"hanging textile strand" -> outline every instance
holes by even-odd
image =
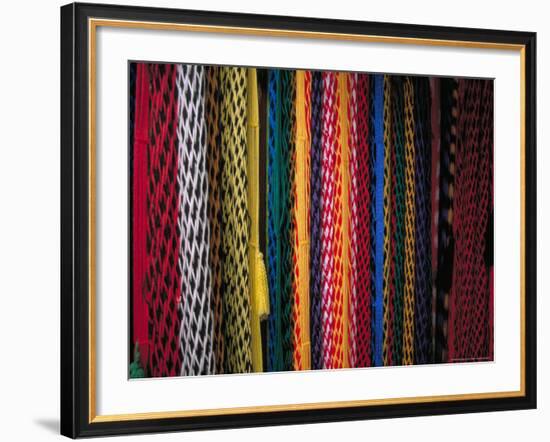
[[[432,319],[431,322],[431,342],[432,362],[436,362],[435,356],[436,352],[436,313],[437,291],[438,240],[439,203],[440,157],[440,78],[433,77],[429,79],[430,84],[431,104],[430,126],[431,136],[431,237],[432,291],[431,310]]]
[[[223,169],[223,159],[221,155],[221,132],[220,109],[221,104],[220,85],[220,68],[214,66],[206,67],[205,92],[205,103],[207,138],[206,160],[208,175],[208,218],[210,234],[210,248],[209,255],[211,274],[212,307],[214,324],[213,329],[213,349],[215,357],[215,369],[217,374],[224,373],[224,353],[222,298],[222,266],[223,262],[221,242],[222,216],[221,173]]]
[[[151,96],[150,137],[148,152],[147,219],[147,250],[148,254],[147,289],[146,299],[149,306],[149,337],[152,347],[149,364],[151,376],[180,376],[182,362],[179,346],[179,338],[181,318],[178,308],[181,296],[181,276],[178,264],[178,257],[181,241],[177,226],[178,220],[179,204],[177,178],[178,162],[178,146],[175,121],[177,117],[176,66],[168,64],[152,64],[149,71]]]
[[[280,181],[281,189],[281,241],[282,249],[281,262],[282,282],[281,293],[282,301],[281,316],[282,338],[282,369],[286,371],[293,369],[293,325],[292,314],[294,301],[292,288],[294,275],[293,250],[294,239],[293,235],[294,225],[292,217],[294,202],[294,196],[292,190],[295,185],[294,180],[295,172],[295,96],[296,92],[295,71],[284,69],[281,73],[281,159],[282,173],[285,178]]]
[[[350,226],[350,202],[349,191],[350,193],[349,158],[349,90],[348,73],[339,73],[340,103],[341,148],[342,154],[341,170],[342,190],[341,201],[342,199],[342,248],[341,255],[343,276],[342,277],[342,314],[341,325],[339,326],[342,336],[342,346],[340,358],[335,365],[344,368],[350,367],[349,360],[349,300],[350,286],[349,275],[350,271],[348,263],[350,258],[350,242],[349,238]]]
[[[223,228],[222,243],[224,260],[223,273],[223,284],[224,288],[223,303],[224,333],[226,356],[226,373],[244,373],[252,371],[251,331],[250,320],[250,298],[248,290],[249,274],[248,260],[249,220],[247,197],[247,170],[246,147],[247,128],[246,117],[247,93],[247,74],[245,68],[224,68],[221,71],[222,106],[221,111],[222,131],[222,155],[225,160],[222,175],[222,192],[223,196],[222,213]]]
[[[206,169],[206,133],[204,91],[204,67],[192,65],[177,65],[178,121],[177,133],[178,143],[178,172],[179,204],[178,225],[181,236],[181,244],[178,260],[181,277],[181,298],[179,306],[181,318],[180,339],[180,351],[182,355],[181,375],[214,374],[213,331],[213,316],[211,308],[211,278],[209,262],[210,232],[207,218],[208,184]]]
[[[350,74],[350,91],[356,90],[356,94],[350,93],[349,111],[350,119],[350,137],[349,141],[350,159],[350,263],[350,330],[349,334],[350,346],[350,367],[366,367],[372,365],[371,339],[371,296],[372,292],[371,277],[371,214],[370,210],[371,200],[370,184],[371,180],[371,152],[369,143],[370,135],[369,121],[370,117],[369,99],[370,83],[369,74]]]
[[[391,105],[392,124],[393,164],[395,185],[395,206],[394,210],[395,218],[395,264],[394,325],[394,337],[392,353],[392,362],[396,365],[402,365],[403,346],[404,294],[405,272],[404,262],[405,258],[405,147],[404,121],[403,84],[402,77],[392,76],[391,95],[392,101]]]
[[[432,316],[431,235],[431,197],[430,193],[431,181],[431,128],[430,91],[428,78],[413,77],[414,91],[414,123],[415,131],[414,135],[415,151],[415,287],[414,364],[425,364],[432,362],[431,351],[431,320]]]
[[[333,72],[323,72],[323,84],[324,88],[323,101],[322,158],[322,198],[323,202],[322,221],[322,243],[321,247],[322,255],[322,328],[323,332],[322,343],[322,368],[332,368],[334,350],[333,345],[334,321],[335,276],[334,238],[336,233],[334,214],[336,202],[336,184],[335,175],[339,133],[339,123],[337,110],[339,100],[337,75]]]
[[[373,97],[372,104],[373,111],[371,115],[371,122],[373,129],[371,150],[373,154],[373,170],[374,174],[373,181],[374,188],[372,206],[373,231],[374,279],[374,286],[372,303],[373,325],[373,366],[383,366],[383,277],[384,255],[384,158],[384,119],[383,114],[384,102],[383,89],[384,83],[382,75],[372,75],[372,81],[373,88],[371,92]]]
[[[414,305],[415,301],[415,174],[414,117],[413,113],[414,93],[412,78],[408,77],[404,80],[405,153],[405,259],[404,265],[405,273],[404,298],[403,341],[403,354],[402,361],[403,365],[412,365],[414,362],[414,313],[415,309]]]
[[[294,240],[293,319],[294,328],[293,333],[293,370],[305,370],[310,369],[309,304],[309,250],[310,246],[309,239],[309,188],[310,120],[311,72],[298,70],[296,74],[296,99],[295,103],[296,113],[295,173],[294,205],[293,210],[294,234]]]
[[[490,355],[489,329],[490,271],[485,262],[485,254],[487,227],[490,221],[489,207],[492,200],[492,182],[490,182],[490,150],[492,146],[491,112],[493,107],[492,98],[492,86],[481,80],[460,80],[458,97],[460,113],[458,123],[456,154],[456,165],[453,234],[455,241],[454,269],[449,314],[449,362],[488,360]]]
[[[451,289],[453,269],[454,241],[452,223],[454,185],[458,103],[458,83],[456,79],[444,78],[440,82],[440,130],[441,134],[440,157],[438,234],[438,247],[436,293],[436,319],[435,342],[435,362],[448,362],[448,312]]]
[[[132,189],[132,203],[133,207],[132,228],[132,255],[133,271],[132,280],[133,324],[132,343],[133,347],[138,347],[140,365],[145,369],[148,365],[149,348],[147,292],[147,268],[148,264],[147,241],[147,189],[148,183],[147,166],[149,133],[150,93],[149,70],[147,64],[132,64],[135,77],[135,110],[133,114],[133,122],[134,134],[133,138]]]
[[[248,196],[248,204],[250,216],[250,227],[248,256],[250,273],[249,278],[249,289],[251,306],[250,310],[251,324],[251,340],[253,372],[263,372],[263,362],[260,321],[265,319],[269,313],[269,302],[267,284],[267,278],[263,255],[260,251],[259,236],[259,120],[257,74],[256,69],[248,68],[247,73],[248,88],[247,109],[247,122]]]
[[[310,328],[311,350],[311,369],[322,369],[322,338],[323,334],[321,313],[322,297],[322,272],[321,249],[322,240],[321,235],[321,219],[323,211],[322,190],[322,126],[323,116],[322,112],[323,100],[323,80],[321,72],[314,71],[311,75],[311,113],[310,122],[311,130],[310,165],[310,212],[309,216],[310,222]]]
[[[389,76],[385,74],[384,79],[384,177],[384,196],[383,200],[384,210],[384,241],[383,245],[384,251],[383,285],[383,328],[384,332],[383,347],[383,360],[385,366],[393,365],[394,312],[394,305],[395,289],[394,282],[395,264],[394,260],[395,252],[395,219],[394,215],[395,211],[394,174],[392,165],[393,157],[391,102],[391,80]]]
[[[347,199],[348,195],[347,182],[347,109],[348,102],[347,81],[346,73],[337,73],[336,77],[337,85],[337,97],[335,101],[336,125],[335,138],[336,136],[334,175],[335,190],[334,195],[334,210],[332,219],[334,224],[333,251],[334,259],[334,296],[332,304],[333,314],[333,324],[332,345],[333,353],[330,368],[342,368],[348,365],[347,350],[347,331],[344,325],[347,315],[347,283],[345,279],[347,275],[347,267],[343,264],[347,257],[347,237],[344,241],[344,236],[347,232]]]
[[[282,350],[282,329],[281,318],[282,308],[281,299],[282,281],[281,258],[281,235],[279,227],[281,223],[280,177],[281,169],[281,115],[280,96],[281,92],[280,83],[280,71],[270,69],[268,81],[268,256],[268,276],[270,303],[270,314],[268,318],[268,337],[267,341],[268,349],[267,367],[268,371],[281,371],[283,359]]]

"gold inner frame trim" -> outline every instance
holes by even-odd
[[[409,404],[433,402],[509,398],[525,396],[525,221],[525,110],[526,106],[525,73],[525,45],[483,42],[351,34],[223,26],[102,19],[88,18],[88,39],[89,147],[89,343],[89,411],[88,415],[89,423],[93,423],[174,418],[275,412],[384,405]],[[518,51],[520,55],[520,205],[521,212],[520,233],[520,390],[514,391],[439,395],[344,401],[222,408],[102,415],[96,415],[96,302],[95,298],[96,290],[95,278],[96,272],[96,240],[95,236],[96,224],[96,160],[96,31],[99,26],[106,27],[144,29],[276,37],[284,37],[396,44]]]

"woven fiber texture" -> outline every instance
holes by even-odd
[[[284,70],[280,71],[270,70],[268,81],[268,148],[269,152],[268,167],[268,268],[271,311],[268,321],[268,371],[292,370],[294,353],[293,340],[293,321],[294,247],[295,243],[293,213],[294,207],[296,136],[295,129],[296,112],[294,107],[296,93],[295,72]]]
[[[403,352],[404,287],[405,277],[404,259],[405,255],[405,224],[405,154],[403,88],[403,78],[394,76],[391,82],[391,110],[393,157],[392,159],[395,203],[394,207],[395,225],[395,233],[394,274],[395,278],[394,317],[392,360],[394,365],[401,365]]]
[[[342,294],[342,314],[341,327],[342,339],[341,362],[342,369],[350,367],[349,358],[349,309],[350,287],[350,269],[349,265],[350,257],[350,181],[350,170],[349,166],[350,160],[349,144],[350,132],[349,116],[350,86],[348,73],[339,73],[339,85],[341,93],[340,114],[342,161],[341,167],[342,183],[342,250],[341,254],[342,258],[343,273]],[[338,360],[337,364],[341,364]]]
[[[348,173],[348,121],[347,117],[348,107],[348,86],[346,73],[337,73],[337,80],[338,98],[336,102],[336,109],[338,121],[336,133],[338,137],[336,148],[334,175],[335,185],[335,200],[333,217],[334,221],[334,237],[333,241],[334,267],[334,289],[333,312],[334,326],[332,338],[333,356],[330,368],[343,368],[349,366],[348,357],[347,309],[348,299],[348,268],[345,264],[348,259],[348,246],[349,242],[348,233],[349,228],[348,223],[349,202]]]
[[[282,347],[282,324],[281,319],[282,305],[281,301],[282,279],[281,255],[282,249],[280,228],[282,211],[280,194],[281,168],[281,114],[280,97],[281,93],[280,80],[280,71],[270,69],[268,79],[268,224],[268,276],[270,303],[270,314],[268,318],[268,337],[267,342],[268,350],[267,367],[268,371],[282,371],[283,356]]]
[[[249,281],[249,293],[251,305],[250,313],[251,329],[251,341],[253,372],[263,372],[263,355],[260,323],[269,313],[268,287],[266,270],[262,253],[260,252],[259,199],[259,148],[259,105],[257,75],[256,69],[249,68],[247,72],[248,91],[247,100],[247,146],[248,204],[250,216],[250,229],[248,254],[250,274]]]
[[[452,224],[453,220],[452,214],[454,187],[456,143],[458,108],[458,83],[456,79],[444,78],[440,82],[440,124],[441,140],[440,149],[439,204],[438,227],[438,248],[436,286],[436,317],[435,340],[435,352],[434,356],[435,362],[448,362],[448,317],[449,301],[452,283],[454,247],[454,241]]]
[[[322,190],[322,148],[323,94],[323,80],[321,72],[313,71],[311,75],[311,111],[310,124],[311,128],[310,173],[310,211],[309,215],[310,223],[310,328],[311,350],[311,368],[318,369],[322,368],[322,338],[323,334],[322,323],[322,257],[321,246],[322,242],[321,231],[321,222],[323,209]]]
[[[223,223],[222,244],[224,260],[223,273],[223,307],[226,373],[243,373],[252,371],[251,331],[250,318],[250,297],[248,292],[249,276],[248,251],[249,235],[249,219],[247,195],[247,165],[246,150],[247,128],[246,116],[247,102],[247,73],[245,68],[221,68],[221,78],[222,106],[221,111],[222,131],[222,155],[225,160],[222,175],[222,219]]]
[[[335,267],[335,237],[342,225],[338,226],[335,218],[336,194],[336,175],[339,171],[338,157],[340,128],[338,115],[339,99],[338,81],[337,74],[333,72],[323,72],[323,84],[324,88],[323,101],[322,160],[322,198],[323,202],[322,213],[322,241],[321,245],[322,261],[322,302],[321,306],[323,335],[322,340],[322,368],[333,368],[334,349],[333,345],[334,323],[334,301],[338,285]]]
[[[132,377],[182,376],[484,361],[494,359],[494,311],[493,80],[347,72],[171,64],[130,63],[129,72],[129,119],[130,295],[129,372]]]
[[[176,135],[177,96],[176,85],[176,66],[167,64],[152,64],[149,72],[151,96],[150,137],[148,152],[148,175],[149,179],[147,193],[147,249],[148,261],[146,298],[149,306],[149,326],[152,349],[149,362],[151,377],[180,375],[182,362],[179,341],[181,314],[178,308],[181,295],[181,274],[178,265],[178,257],[181,241],[178,231],[179,204],[177,178],[178,158],[178,143]]]
[[[135,115],[137,110],[138,112],[147,111],[148,115],[148,104],[140,103],[136,106],[137,95],[136,93],[139,88],[137,85],[138,79],[138,64],[131,62],[129,72],[129,89],[130,93],[129,102],[129,128],[130,146],[134,149],[134,139],[135,133],[136,119]],[[140,95],[142,94],[140,91]]]
[[[432,361],[431,353],[432,343],[431,335],[432,331],[432,307],[431,220],[431,126],[430,93],[429,80],[424,77],[415,77],[413,81],[414,93],[414,123],[415,131],[414,135],[415,151],[415,268],[414,359],[415,364],[426,364]]]
[[[281,144],[282,170],[284,178],[280,181],[281,189],[280,195],[282,212],[281,217],[281,266],[282,276],[281,295],[282,301],[281,316],[282,338],[282,370],[293,370],[293,307],[294,299],[293,295],[294,273],[294,225],[293,218],[295,178],[296,159],[295,154],[296,144],[295,130],[296,119],[295,98],[296,94],[295,71],[284,69],[281,73]]]
[[[489,320],[490,308],[490,271],[485,260],[487,231],[490,220],[490,206],[492,202],[492,182],[490,162],[492,146],[492,112],[493,106],[492,83],[481,80],[459,80],[458,104],[459,110],[456,153],[456,164],[453,233],[455,240],[454,268],[449,311],[449,361],[488,360],[492,355],[490,338],[492,334]]]
[[[204,90],[205,78],[204,67],[193,65],[177,65],[178,119],[177,135],[178,141],[178,172],[179,204],[178,225],[181,236],[181,244],[178,260],[181,276],[181,301],[179,307],[181,312],[180,349],[182,356],[181,375],[215,374],[215,362],[213,348],[213,320],[211,292],[211,276],[209,262],[210,232],[207,214],[208,192],[208,179],[206,167],[206,131]]]
[[[211,274],[212,307],[214,323],[213,332],[213,348],[215,359],[216,373],[220,374],[224,372],[224,353],[222,294],[222,270],[223,260],[221,243],[222,217],[221,173],[223,169],[223,159],[221,155],[221,121],[220,116],[221,104],[220,81],[220,68],[214,66],[206,67],[205,92],[205,103],[207,138],[206,160],[208,175],[208,218],[210,233],[210,251],[209,255]]]
[[[294,240],[293,319],[293,366],[294,370],[310,369],[309,306],[309,253],[310,249],[309,236],[309,180],[310,128],[311,73],[307,71],[296,71],[296,126],[294,192],[293,222],[294,226]]]
[[[371,296],[372,292],[371,277],[371,214],[370,210],[371,198],[370,182],[371,178],[371,151],[369,143],[369,130],[370,111],[369,102],[370,80],[367,74],[350,74],[350,98],[349,102],[350,134],[349,142],[350,156],[350,287],[349,315],[350,367],[364,367],[372,365],[371,338]]]
[[[147,205],[148,167],[147,163],[149,138],[150,94],[149,70],[146,64],[132,64],[135,77],[134,91],[136,108],[132,116],[134,135],[132,139],[133,146],[132,169],[132,261],[133,268],[132,283],[132,333],[131,342],[139,354],[139,364],[144,370],[148,367],[149,344],[148,317],[149,312],[147,300],[147,281],[146,277],[148,266],[147,239]]]
[[[395,282],[395,233],[396,229],[395,222],[395,184],[394,149],[392,131],[392,106],[391,77],[385,74],[384,79],[384,245],[383,292],[383,306],[384,310],[383,323],[384,336],[383,347],[383,359],[386,366],[393,365],[394,314]]]
[[[374,263],[372,309],[373,327],[372,333],[373,357],[373,366],[383,366],[383,285],[384,253],[384,140],[384,117],[383,113],[384,103],[384,80],[383,75],[373,75],[371,79],[372,85],[372,104],[371,123],[372,127],[371,138],[372,165],[374,174],[372,188],[373,188],[372,215],[373,253]]]
[[[429,79],[430,84],[431,102],[431,120],[430,124],[431,134],[431,230],[431,252],[432,274],[432,289],[431,312],[432,318],[431,343],[432,361],[436,362],[435,358],[436,338],[435,340],[436,320],[437,280],[438,250],[438,239],[439,203],[440,192],[439,187],[440,175],[440,146],[441,142],[440,123],[440,78],[433,77]]]
[[[405,226],[405,257],[404,268],[405,272],[404,299],[403,340],[403,349],[402,364],[411,366],[414,362],[414,347],[415,275],[415,177],[414,172],[415,168],[414,121],[413,109],[414,97],[413,81],[409,76],[404,80],[405,156],[405,218],[404,222]]]

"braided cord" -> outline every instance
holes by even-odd
[[[150,100],[149,68],[145,63],[132,63],[134,75],[134,113],[131,117],[132,121],[133,134],[131,147],[132,151],[132,286],[132,332],[131,343],[140,356],[139,363],[142,368],[147,368],[149,351],[148,310],[146,295],[147,291],[147,268],[148,264],[147,245],[147,190],[148,184],[147,165],[149,136]]]
[[[347,223],[348,217],[348,176],[347,172],[348,164],[348,104],[347,73],[337,73],[337,94],[336,107],[337,117],[336,136],[337,140],[335,162],[335,200],[333,220],[335,225],[334,236],[334,301],[333,306],[334,332],[332,338],[333,357],[331,368],[341,368],[349,366],[348,353],[347,333],[348,269],[345,263],[348,259],[348,227]]]
[[[425,364],[432,362],[431,351],[432,346],[431,339],[432,298],[431,253],[431,196],[430,192],[431,182],[431,113],[430,106],[431,102],[429,80],[425,77],[414,77],[413,81],[414,89],[414,122],[415,132],[414,136],[415,148],[415,318],[415,326],[414,360],[415,364]]]
[[[310,299],[309,292],[310,270],[310,251],[311,247],[310,240],[311,223],[310,219],[311,191],[311,184],[310,180],[311,170],[311,158],[310,158],[312,134],[311,121],[311,100],[312,72],[308,70],[304,74],[304,106],[305,146],[302,151],[305,158],[304,160],[304,204],[300,206],[304,224],[303,235],[299,238],[302,251],[300,255],[302,260],[300,276],[301,298],[303,301],[301,309],[302,333],[302,365],[304,369],[311,370],[311,346],[310,323]],[[298,166],[302,162],[297,162]]]
[[[181,275],[181,299],[179,307],[182,316],[180,331],[180,351],[182,355],[181,375],[215,374],[215,363],[213,349],[213,316],[211,308],[211,286],[209,260],[210,234],[207,213],[208,182],[206,168],[206,133],[204,89],[205,76],[204,67],[197,65],[177,65],[177,76],[176,80],[178,96],[177,134],[178,142],[178,172],[179,204],[178,225],[181,236],[181,246],[179,250],[178,263]]]
[[[371,271],[371,193],[370,189],[371,177],[371,157],[369,141],[370,133],[369,123],[370,117],[369,99],[370,83],[369,74],[350,74],[350,91],[356,90],[356,94],[350,93],[349,111],[350,119],[350,136],[349,140],[350,160],[350,299],[350,330],[349,334],[350,346],[350,367],[364,367],[372,365],[371,338]]]
[[[373,112],[371,116],[373,129],[372,138],[373,142],[372,147],[374,160],[373,171],[374,190],[372,208],[374,241],[373,245],[374,253],[374,286],[372,303],[373,307],[373,365],[378,366],[383,365],[383,283],[384,253],[384,118],[383,114],[384,102],[383,92],[384,86],[384,75],[372,75],[373,88],[372,92],[373,102]]]
[[[439,187],[440,159],[440,145],[441,141],[440,122],[440,79],[437,77],[430,77],[431,109],[430,121],[431,131],[431,233],[431,253],[432,275],[432,291],[431,312],[432,316],[431,327],[431,342],[432,362],[437,362],[435,358],[436,338],[436,317],[437,283],[438,244],[439,198],[440,191]]]
[[[384,241],[383,245],[384,251],[383,285],[383,307],[384,311],[383,322],[384,337],[383,346],[383,357],[384,365],[389,366],[393,365],[393,357],[394,319],[394,301],[395,293],[394,278],[395,268],[394,264],[395,244],[395,220],[393,216],[395,204],[394,185],[393,181],[394,175],[392,164],[393,159],[392,126],[391,103],[391,79],[389,75],[384,75],[384,197],[383,201],[384,207]]]
[[[414,335],[415,271],[415,171],[414,120],[413,104],[414,102],[414,94],[413,83],[410,77],[407,77],[404,82],[405,151],[405,260],[404,264],[405,274],[404,297],[403,342],[403,351],[402,364],[411,366],[414,362]]]
[[[309,137],[311,72],[298,70],[296,74],[296,139],[295,148],[294,203],[293,211],[294,233],[294,248],[293,311],[293,366],[294,370],[310,369],[309,308],[309,227],[308,223],[309,201],[309,160],[310,144]]]
[[[283,370],[287,371],[293,369],[293,323],[292,319],[293,303],[293,293],[292,289],[294,276],[293,251],[293,225],[292,214],[294,203],[294,196],[292,190],[295,185],[294,181],[295,159],[295,86],[295,72],[290,70],[282,70],[281,75],[281,95],[282,119],[281,124],[282,128],[281,135],[282,172],[284,179],[281,180],[281,205],[282,209],[281,224],[282,261],[282,301],[281,318],[282,334]]]
[[[436,319],[435,342],[435,362],[448,362],[448,310],[453,277],[453,266],[454,242],[452,220],[453,204],[457,125],[458,107],[458,83],[456,79],[443,77],[440,81],[440,127],[441,135],[440,158],[438,235],[438,247],[436,289]]]
[[[323,334],[321,310],[322,301],[321,296],[322,291],[321,238],[321,219],[323,202],[321,198],[322,188],[322,127],[323,115],[322,111],[323,101],[323,78],[320,72],[314,71],[311,75],[311,116],[310,120],[311,132],[310,163],[311,167],[310,174],[310,300],[311,367],[316,370],[322,368],[322,338]]]
[[[223,159],[221,155],[221,132],[220,109],[221,105],[220,82],[220,67],[211,66],[206,68],[205,91],[205,105],[207,132],[207,143],[206,160],[208,175],[208,216],[210,235],[210,251],[209,255],[211,274],[212,308],[214,320],[213,335],[213,349],[215,357],[216,374],[224,373],[224,349],[222,299],[222,265],[223,261],[221,241],[222,217],[221,173],[223,169]]]
[[[281,169],[281,137],[280,74],[280,70],[270,70],[268,80],[268,276],[270,303],[270,314],[268,318],[268,337],[267,341],[268,349],[267,367],[268,371],[281,371],[283,362],[282,347],[281,300],[282,285],[281,260],[281,232],[279,227],[281,223],[280,173]]]
[[[453,231],[455,242],[455,260],[449,317],[449,326],[452,331],[449,342],[449,361],[487,360],[490,356],[489,343],[491,334],[489,321],[490,309],[490,271],[485,262],[486,240],[492,202],[492,191],[490,179],[490,164],[492,141],[491,117],[492,113],[492,85],[486,88],[486,80],[459,80],[459,113],[456,159],[455,196]]]
[[[301,333],[302,329],[300,317],[300,311],[302,304],[300,297],[300,243],[299,234],[303,227],[300,223],[300,206],[302,202],[298,196],[300,184],[301,164],[299,161],[304,142],[304,111],[303,107],[304,103],[304,72],[300,70],[296,70],[296,137],[295,150],[293,153],[295,163],[294,176],[292,177],[293,185],[292,191],[294,204],[292,209],[293,237],[293,282],[292,286],[293,306],[292,314],[293,332],[293,370],[302,370],[302,355],[301,351],[302,341]]]
[[[357,199],[358,193],[357,178],[358,118],[358,73],[350,73],[348,77],[348,83],[349,97],[348,102],[349,134],[348,138],[349,152],[349,162],[348,166],[349,182],[349,253],[348,267],[349,285],[348,315],[349,319],[347,324],[348,330],[349,347],[348,352],[349,363],[351,367],[355,367],[357,362],[357,343],[358,325],[359,319],[358,315],[356,274],[357,270],[357,256],[358,248],[357,239],[358,221]]]
[[[269,303],[267,285],[267,276],[263,256],[260,250],[260,239],[259,206],[260,202],[259,161],[260,152],[259,139],[259,109],[257,75],[256,69],[251,68],[247,70],[247,143],[248,180],[247,193],[250,218],[250,226],[248,250],[249,268],[249,281],[251,332],[252,364],[254,372],[263,372],[263,357],[260,321],[268,316],[269,310]]]
[[[221,69],[221,84],[223,100],[221,109],[222,133],[222,155],[225,159],[222,175],[222,188],[223,198],[222,211],[223,228],[222,243],[224,260],[223,275],[224,295],[223,300],[224,334],[226,350],[226,372],[231,373],[252,372],[250,312],[250,300],[248,290],[249,270],[248,263],[249,219],[247,197],[247,167],[246,148],[247,126],[246,120],[247,90],[247,74],[245,68],[225,68]]]
[[[149,178],[147,189],[147,250],[148,260],[146,297],[149,307],[149,330],[152,349],[149,363],[151,376],[179,376],[181,369],[181,354],[179,350],[179,337],[181,318],[178,310],[181,294],[181,275],[178,266],[178,251],[182,242],[177,229],[179,205],[177,182],[178,155],[175,120],[177,111],[176,78],[176,69],[174,65],[166,64],[152,64],[150,68],[151,94],[150,139],[148,149],[148,167],[147,174]]]
[[[492,166],[493,130],[493,82],[489,80],[480,80],[480,93],[477,98],[481,104],[480,114],[478,118],[479,130],[479,137],[477,143],[480,147],[480,154],[481,160],[477,172],[484,185],[477,189],[477,196],[474,200],[480,202],[479,214],[484,224],[484,230],[478,234],[483,234],[483,241],[477,253],[483,254],[483,259],[476,260],[478,272],[483,275],[477,282],[477,289],[480,296],[474,297],[475,311],[475,318],[472,322],[473,326],[471,329],[469,342],[473,343],[473,360],[493,360],[492,285],[492,255],[493,207]]]
[[[404,244],[405,230],[405,150],[404,127],[403,76],[393,76],[391,89],[392,105],[391,109],[393,130],[393,165],[395,185],[395,205],[394,209],[395,219],[395,270],[394,274],[395,280],[394,311],[394,335],[392,357],[394,365],[401,365],[402,361],[403,338],[404,280],[405,276],[404,267],[405,243]]]
[[[332,336],[334,332],[334,313],[333,306],[335,294],[334,273],[335,262],[334,255],[334,247],[335,225],[334,214],[336,183],[335,179],[336,157],[338,138],[337,132],[338,120],[337,108],[338,92],[338,85],[336,73],[324,71],[323,77],[324,92],[323,96],[322,165],[322,198],[323,202],[322,213],[322,243],[321,247],[322,255],[322,329],[323,333],[322,346],[322,368],[331,368],[333,359],[333,347]]]

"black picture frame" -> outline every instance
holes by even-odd
[[[61,8],[61,220],[61,434],[73,438],[79,437],[207,429],[214,429],[414,416],[418,416],[536,408],[536,127],[536,33],[525,32],[321,19],[183,10],[173,9],[72,3]],[[524,290],[524,394],[519,396],[377,405],[227,414],[213,416],[173,417],[95,421],[90,410],[90,355],[89,340],[90,326],[89,283],[90,253],[89,230],[90,224],[89,201],[90,197],[88,144],[89,138],[89,27],[88,18],[95,18],[166,23],[182,23],[203,25],[361,35],[497,44],[518,45],[522,47],[524,63],[524,188],[523,193],[524,251],[522,255],[524,270],[522,285]]]

